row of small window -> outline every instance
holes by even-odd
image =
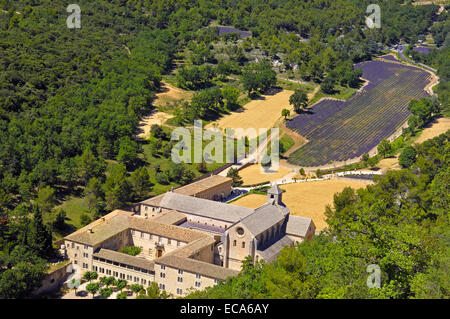
[[[200,288],[201,286],[201,282],[197,281],[195,281],[195,286],[196,288]],[[177,281],[181,283],[183,282],[183,278],[182,277],[178,277],[178,280]]]
[[[71,244],[71,248],[74,249],[75,247],[75,243],[72,242]],[[84,249],[86,250],[90,247],[88,245],[84,245]],[[79,246],[77,244],[76,249],[79,250]]]
[[[134,283],[138,283],[141,282],[141,284],[146,285],[148,280],[140,278],[131,276],[132,275],[125,275],[125,274],[114,271],[108,270],[110,269],[105,269],[101,267],[93,266],[94,271],[98,272],[102,274],[111,275],[117,278],[124,279],[131,282],[132,280]]]
[[[183,275],[184,271],[182,269],[178,269],[178,273],[179,275]],[[201,275],[200,274],[196,274],[196,278],[199,279],[201,279]],[[159,275],[163,278],[165,278],[165,273],[161,272],[161,275]],[[161,270],[165,270],[165,265],[161,265]]]
[[[89,254],[87,253],[83,253],[83,258],[89,258]],[[74,257],[77,258],[78,256],[77,252],[76,254],[75,252]]]
[[[236,247],[237,246],[237,242],[235,239],[233,242],[233,246]],[[242,248],[245,248],[246,246],[244,240],[242,243]]]
[[[133,270],[144,273],[148,273],[150,272],[146,269],[129,265],[123,264],[124,263],[113,262],[109,260],[106,260],[102,258],[94,257],[94,260],[107,263],[116,266]]]
[[[148,233],[141,232],[140,237],[145,239],[145,234],[147,234]],[[167,240],[167,244],[170,245],[172,244],[172,241],[169,237]],[[149,234],[149,239],[152,240],[153,238],[153,234]],[[161,236],[158,236],[158,242],[161,242],[162,238]],[[177,246],[179,247],[181,243],[180,241],[175,241],[177,242]],[[132,230],[132,235],[135,236],[135,230]]]
[[[89,265],[86,263],[82,263],[82,267],[85,269],[88,269]],[[77,264],[77,262],[75,259],[74,264]]]
[[[224,228],[225,229],[227,228],[227,224],[226,226],[219,225],[217,227],[215,224],[211,224],[212,227]],[[200,224],[200,222],[201,221],[197,220],[197,224]],[[208,225],[208,223],[206,222],[204,222],[204,225]],[[189,219],[189,222],[192,222],[192,219]]]
[[[82,263],[82,267],[85,269],[88,269],[89,265],[86,263]],[[77,260],[74,260],[74,264],[78,264]]]

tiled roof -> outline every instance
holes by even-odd
[[[240,272],[238,271],[201,261],[190,258],[185,258],[174,255],[167,255],[162,257],[155,261],[155,263],[160,264],[166,265],[170,267],[184,270],[191,273],[200,274],[204,276],[221,280],[225,280],[227,277],[235,276]]]
[[[173,255],[180,257],[184,257],[187,258],[192,257],[206,247],[211,245],[215,243],[215,239],[213,237],[205,235],[204,237],[196,240],[184,246],[180,249],[173,251]]]
[[[165,237],[184,242],[190,242],[206,235],[199,231],[189,229],[161,223],[151,219],[147,219],[133,215],[133,213],[121,211],[115,211],[114,214],[107,215],[105,219],[100,219],[65,237],[65,239],[87,245],[95,246],[125,230],[132,229]]]
[[[104,219],[100,219],[65,237],[65,239],[79,243],[94,246],[99,244],[111,237],[129,228],[128,222],[128,218],[133,218],[129,216],[131,215],[121,213],[116,211],[116,214]]]
[[[205,236],[205,234],[199,231],[189,229],[160,223],[154,221],[150,219],[146,219],[139,217],[131,216],[133,217],[129,217],[129,228],[132,229],[144,232],[162,236],[168,238],[185,242],[190,242],[197,239],[201,238]]]
[[[160,202],[160,206],[167,209],[177,210],[177,211],[220,220],[234,223],[251,214],[255,210],[248,208],[242,207],[230,204],[223,203],[205,199],[193,197],[172,192],[164,193],[164,196]]]
[[[152,218],[151,220],[154,221],[165,224],[174,225],[178,225],[183,222],[186,221],[186,216],[183,214],[175,210],[171,210],[171,211],[159,214]]]
[[[293,242],[288,236],[284,236],[279,240],[268,247],[264,250],[257,250],[257,252],[261,255],[263,259],[269,262],[276,258],[284,247],[289,246],[293,244]]]
[[[212,175],[212,176],[204,179],[181,187],[174,190],[172,193],[180,194],[182,195],[193,196],[214,187],[222,184],[231,182],[232,180],[231,178],[218,175]],[[154,206],[160,206],[160,203],[166,193],[148,199],[139,203],[142,204]]]
[[[143,204],[153,206],[159,206],[161,201],[163,198],[165,194],[166,193],[159,195],[145,200],[140,202],[140,204]]]
[[[305,237],[310,226],[313,222],[311,218],[309,218],[297,216],[290,215],[288,221],[286,230],[286,234],[291,235],[303,237]]]
[[[179,227],[183,227],[192,229],[196,229],[205,231],[218,234],[222,234],[225,233],[225,228],[222,228],[214,226],[209,225],[205,225],[201,223],[189,222],[187,222],[187,221],[183,223],[178,225]]]
[[[218,175],[212,175],[212,176],[187,185],[181,187],[174,190],[175,193],[182,194],[190,196],[201,193],[212,188],[226,183],[230,183],[230,188],[232,179],[231,178]]]
[[[241,221],[244,226],[255,236],[256,236],[270,228],[281,221],[286,217],[283,212],[283,208],[275,204],[267,203],[266,204],[256,209],[254,213],[246,217]]]
[[[154,271],[154,261],[152,261],[137,257],[126,254],[111,250],[102,248],[93,254],[94,258],[95,257],[106,259],[110,261],[116,262],[132,266],[137,267],[151,271]]]

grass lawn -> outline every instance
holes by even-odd
[[[289,136],[286,134],[284,134],[279,140],[280,147],[280,151],[281,155],[282,155],[290,149],[295,143],[293,139]]]
[[[309,85],[301,83],[299,83],[291,81],[278,77],[277,80],[277,85],[282,88],[286,90],[294,91],[297,89],[302,89],[307,93],[309,93],[313,91],[314,87],[314,85]]]
[[[59,231],[54,229],[52,230],[53,236],[54,241],[58,240],[69,234],[82,227],[80,221],[80,217],[83,213],[90,214],[87,207],[84,202],[83,198],[72,196],[55,208],[56,210],[60,208],[66,212],[66,221],[67,227],[63,231]],[[53,220],[55,212],[52,213],[44,214],[43,217],[44,222],[48,224]]]
[[[339,86],[335,88],[337,89],[335,94],[327,94],[319,90],[315,96],[308,102],[310,106],[316,103],[321,99],[326,97],[338,99],[343,101],[347,100],[357,92],[358,90],[353,88],[343,87]]]

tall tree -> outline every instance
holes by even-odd
[[[125,204],[130,199],[130,195],[131,187],[128,181],[126,169],[124,165],[116,164],[118,165],[113,165],[104,185],[104,189],[106,197],[107,207],[108,209],[113,210],[119,208]]]
[[[136,198],[138,199],[142,199],[147,193],[151,191],[152,187],[152,183],[151,183],[147,168],[143,167],[141,167],[133,172],[130,176],[130,183],[131,185]]]
[[[289,101],[290,104],[293,105],[294,109],[295,112],[299,113],[304,110],[307,106],[308,104],[308,100],[307,95],[304,91],[300,89],[296,89],[294,93],[290,96]]]
[[[391,145],[389,141],[384,139],[384,140],[381,141],[377,148],[379,154],[384,158],[386,158],[390,154],[392,149]]]
[[[243,183],[243,181],[241,177],[239,176],[238,169],[236,168],[231,167],[227,173],[227,177],[233,178],[232,179],[232,186],[234,187],[238,187],[242,185]]]
[[[28,231],[26,235],[27,242],[26,243],[29,248],[33,252],[38,256],[44,258],[48,258],[54,256],[54,251],[52,243],[52,234],[46,225],[44,225],[42,218],[42,211],[36,206],[33,207],[34,212],[33,217],[28,226]]]

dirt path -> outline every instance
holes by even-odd
[[[140,122],[139,127],[140,128],[142,132],[138,135],[138,137],[143,138],[147,138],[150,136],[150,132],[151,126],[155,124],[159,125],[163,125],[167,120],[174,117],[173,115],[167,113],[155,111],[149,115],[142,118]]]

